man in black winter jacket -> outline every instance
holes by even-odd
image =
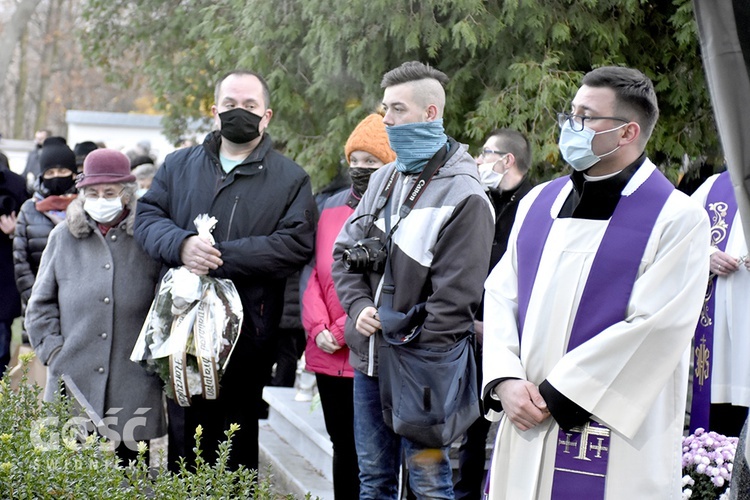
[[[184,266],[195,274],[232,279],[242,300],[244,319],[239,339],[223,377],[218,400],[208,400],[195,396],[190,407],[182,408],[170,400],[169,464],[173,470],[180,456],[193,463],[194,432],[197,425],[202,425],[202,456],[213,462],[218,445],[232,422],[241,426],[233,439],[229,464],[234,468],[239,465],[258,469],[258,433],[257,414],[263,386],[275,357],[276,341],[274,337],[282,311],[285,279],[309,260],[313,253],[316,209],[308,176],[300,166],[273,150],[271,137],[264,132],[272,116],[268,86],[260,75],[249,71],[233,71],[218,81],[212,113],[218,130],[210,134],[202,145],[178,150],[168,156],[154,178],[151,188],[139,201],[134,234],[146,251],[166,267]],[[193,221],[199,213],[214,216],[218,221],[213,233],[215,246],[198,237]]]

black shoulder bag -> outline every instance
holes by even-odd
[[[393,295],[395,291],[389,250],[385,266],[380,306],[378,310],[385,342],[380,346],[378,367],[379,389],[384,421],[395,433],[425,446],[439,448],[449,445],[464,433],[481,414],[477,386],[477,369],[474,351],[474,335],[472,330],[454,344],[433,346],[421,345],[415,342],[421,332],[426,313],[424,303],[418,304],[405,313],[393,310]],[[446,156],[437,154],[428,163],[401,207],[399,224],[409,213],[434,174],[447,160]],[[390,181],[384,191],[386,232],[390,238],[396,228],[390,229]],[[457,144],[452,141],[450,155],[457,149]]]

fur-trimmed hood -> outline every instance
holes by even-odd
[[[69,204],[66,214],[66,220],[69,230],[73,236],[80,239],[87,237],[92,233],[96,226],[96,222],[92,220],[84,210],[83,205],[85,198],[79,196]],[[132,237],[133,232],[137,202],[134,195],[126,207],[129,211],[128,216],[118,224],[118,228],[124,226],[125,232]]]

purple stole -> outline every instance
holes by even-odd
[[[656,168],[646,181],[628,196],[621,197],[611,218],[593,262],[573,324],[567,352],[571,351],[613,324],[624,320],[631,293],[644,252],[657,218],[674,187]],[[586,424],[567,431],[559,430],[557,450],[552,490],[552,499],[579,499],[596,500],[604,498],[610,435],[610,429],[590,419]],[[517,243],[518,269],[519,343],[521,339],[529,301],[545,244],[554,220],[550,213],[551,207],[569,178],[564,176],[549,183],[533,203],[519,231]]]
[[[712,274],[709,279],[703,307],[697,326],[694,339],[693,360],[694,366],[690,423],[690,432],[694,433],[698,427],[709,430],[709,416],[711,400],[711,377],[712,365],[711,354],[713,349],[715,297],[715,289],[717,276]],[[726,170],[716,179],[707,196],[705,208],[711,220],[711,244],[720,250],[725,251],[729,231],[732,226],[737,209],[737,205],[729,175]]]

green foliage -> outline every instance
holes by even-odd
[[[241,467],[236,470],[226,469],[232,437],[239,427],[233,426],[226,432],[227,440],[220,444],[216,462],[211,464],[201,455],[200,446],[201,428],[196,429],[196,452],[198,456],[194,469],[181,464],[180,471],[174,474],[165,470],[154,474],[145,462],[146,443],[139,443],[139,457],[135,463],[119,464],[111,446],[102,438],[81,431],[85,420],[72,415],[70,401],[59,396],[53,403],[39,403],[40,387],[30,384],[26,376],[27,366],[31,356],[22,355],[25,371],[19,387],[12,390],[8,376],[0,380],[0,498],[6,499],[97,498],[116,499],[151,498],[180,500],[184,499],[235,498],[266,500],[278,498],[273,492],[268,478],[258,482],[256,472]]]
[[[207,116],[213,97],[213,81],[222,73],[238,67],[254,69],[266,77],[272,89],[274,116],[271,131],[277,142],[310,173],[317,188],[334,176],[342,156],[343,144],[356,123],[378,106],[383,93],[379,85],[383,74],[406,60],[423,60],[451,76],[445,122],[449,134],[477,148],[491,129],[510,126],[528,134],[534,148],[534,176],[543,180],[565,171],[556,146],[558,132],[554,113],[567,108],[584,74],[593,68],[611,64],[638,67],[655,81],[662,115],[649,145],[649,155],[673,178],[686,157],[719,156],[718,142],[703,72],[691,0],[503,0],[492,2],[477,0],[322,0],[265,2],[260,0],[137,0],[131,1],[87,0],[84,42],[94,61],[116,72],[123,62],[135,56],[159,100],[170,134],[176,139],[183,131],[187,120]]]

